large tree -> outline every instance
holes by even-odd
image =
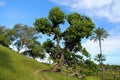
[[[99,53],[97,57],[100,57],[100,63],[101,67],[100,67],[102,70],[101,80],[105,79],[104,78],[103,67],[103,56],[101,44],[101,41],[105,39],[109,36],[108,32],[105,30],[103,29],[105,28],[101,28],[100,27],[96,28],[93,35],[92,34],[91,40],[98,41],[99,43],[100,55]]]
[[[43,58],[41,59],[45,58],[45,53],[44,53],[41,45],[40,42],[37,41],[37,40],[40,36],[37,32],[33,27],[30,27],[26,25],[20,24],[15,24],[15,26],[11,29],[7,32],[9,32],[9,36],[11,37],[11,40],[13,44],[14,47],[14,44],[17,48],[19,53],[20,51],[22,55],[23,54],[34,58],[35,60],[36,57]]]
[[[68,15],[64,15],[66,14],[60,9],[61,8],[55,7],[54,8],[50,10],[48,17],[49,18],[39,18],[35,20],[34,25],[37,31],[43,34],[47,34],[49,38],[50,37],[53,37],[53,39],[49,39],[43,43],[44,48],[47,53],[54,59],[52,60],[56,60],[57,63],[52,70],[56,72],[60,72],[64,63],[69,63],[68,59],[69,60],[73,59],[74,63],[79,62],[81,59],[81,55],[78,55],[78,52],[81,52],[83,56],[84,55],[88,57],[89,55],[85,48],[83,48],[81,44],[81,40],[84,38],[88,38],[92,33],[95,26],[91,19],[85,16],[81,16],[81,15],[77,13],[73,13]],[[69,23],[69,26],[67,26],[65,31],[61,30],[64,29],[61,27],[66,27],[60,25],[65,23],[65,21]],[[77,60],[79,61],[76,61]]]

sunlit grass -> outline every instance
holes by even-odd
[[[0,45],[0,80],[32,80],[36,79],[37,80],[36,77],[36,75],[34,73],[35,70],[47,68],[48,67],[42,64],[43,63],[38,63],[38,62],[32,59],[27,58],[24,56],[12,51],[11,50]]]
[[[13,51],[7,48],[0,45],[0,80],[81,80],[74,77],[69,77],[62,74],[49,72],[44,72],[41,70],[46,69],[50,68],[47,66],[49,65],[46,65],[42,63],[40,63],[33,59],[28,58]],[[34,73],[38,70],[40,71],[38,73]]]

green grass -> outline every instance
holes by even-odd
[[[18,54],[18,53],[11,50],[7,48],[0,45],[0,80],[80,80],[80,79],[73,77],[69,77],[59,73],[48,72],[44,72],[41,70],[46,69],[50,68],[49,67],[49,66],[42,63],[36,61],[36,60],[28,58],[22,55]]]
[[[47,69],[52,65],[50,65],[43,63],[37,62],[36,60],[28,58],[24,56],[19,54],[16,52],[11,50],[11,49],[4,47],[0,45],[0,80],[100,80],[100,78],[96,76],[89,76],[84,79],[79,79],[75,77],[70,77],[61,73],[47,72],[41,71]],[[104,80],[113,80],[114,76],[113,78],[113,75],[106,75],[106,79]],[[120,76],[118,75],[116,75],[116,80],[120,80]],[[105,74],[109,74],[108,73],[110,74],[110,71],[107,71],[109,72]],[[116,74],[115,71],[114,74]]]

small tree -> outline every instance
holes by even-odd
[[[88,59],[86,60],[85,61],[85,68],[89,70],[90,71],[86,71],[90,74],[87,75],[91,76],[89,75],[96,75],[94,74],[98,73],[98,69],[97,64],[96,64],[92,61]]]
[[[100,70],[103,70],[103,67],[100,66],[103,65],[103,63],[100,63],[106,60],[105,55],[99,54],[97,54],[94,59],[95,61],[99,62],[100,68]]]
[[[71,14],[67,15],[57,7],[54,7],[54,8],[50,10],[48,18],[39,18],[35,20],[34,24],[37,31],[43,34],[47,34],[50,38],[51,34],[53,37],[54,38],[50,40],[50,39],[43,43],[45,51],[54,59],[52,60],[56,60],[57,63],[52,70],[53,71],[57,72],[61,72],[63,64],[66,62],[64,61],[70,62],[67,60],[73,59],[73,60],[75,63],[81,61],[81,55],[77,55],[78,52],[82,52],[82,54],[88,57],[89,55],[85,48],[83,48],[81,44],[81,40],[84,38],[88,38],[92,33],[93,32],[94,24],[91,20],[91,19],[85,16],[81,16],[80,14],[76,13]],[[66,20],[69,24],[69,28],[68,26],[65,31],[62,31],[60,25],[65,23]],[[63,46],[61,46],[61,43],[63,43]]]
[[[94,59],[96,61],[100,63],[98,64],[101,64],[101,60],[102,62],[106,60],[105,55],[99,54],[97,54]]]

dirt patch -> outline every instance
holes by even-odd
[[[35,73],[34,74],[38,75],[38,73],[42,70],[37,70],[33,72]]]

